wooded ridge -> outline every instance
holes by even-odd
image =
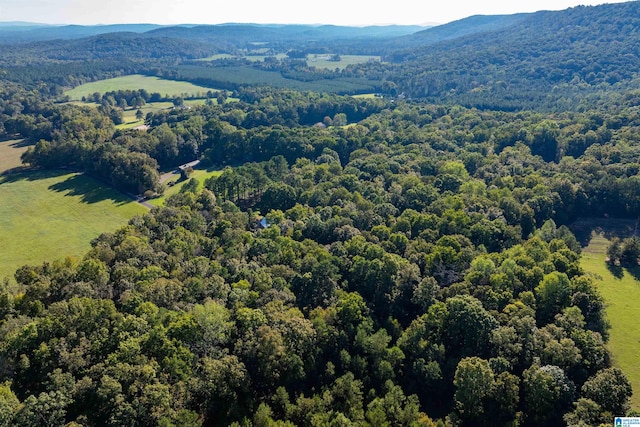
[[[593,231],[571,229],[577,218],[639,218],[640,212],[640,92],[638,75],[638,1],[505,17],[478,17],[400,37],[397,29],[314,28],[324,39],[296,42],[280,35],[311,31],[300,27],[261,27],[255,30],[268,43],[257,48],[245,26],[157,28],[145,33],[115,33],[75,39],[0,46],[0,137],[27,143],[23,171],[62,168],[86,173],[122,191],[154,198],[168,191],[159,174],[191,162],[216,173],[199,182],[188,167],[164,204],[93,240],[86,255],[21,267],[0,285],[0,425],[123,426],[335,426],[559,426],[610,425],[613,417],[639,414],[630,404],[633,377],[615,366],[607,346],[611,326],[595,279],[580,267],[581,250]],[[94,93],[80,102],[69,103],[62,89],[95,80],[136,73],[198,82],[211,89],[187,96],[201,101],[187,106],[183,98],[137,88]],[[330,69],[311,66],[306,55],[315,51],[340,62],[340,55],[375,53],[382,59]],[[626,265],[637,264],[640,245],[635,235],[614,240],[609,257]],[[123,127],[123,113],[137,111],[143,130]],[[145,105],[169,101],[173,106],[141,114]],[[346,96],[368,90],[367,96]]]

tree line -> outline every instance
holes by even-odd
[[[556,114],[491,112],[459,107],[254,89],[236,93],[240,101],[149,115],[150,131],[115,131],[107,113],[101,110],[14,100],[12,104],[52,112],[29,122],[23,108],[4,123],[50,123],[51,138],[41,140],[24,157],[42,167],[73,166],[110,179],[114,185],[138,191],[156,182],[158,168],[196,157],[223,168],[222,174],[205,182],[190,181],[162,207],[134,219],[122,229],[97,237],[85,257],[23,267],[15,273],[19,294],[4,287],[0,296],[0,356],[3,360],[1,420],[6,424],[153,425],[581,425],[597,425],[627,411],[631,387],[623,372],[611,367],[604,303],[593,282],[579,267],[580,244],[567,226],[579,215],[637,216],[637,111],[622,104],[618,110]],[[323,127],[311,125],[322,116]]]

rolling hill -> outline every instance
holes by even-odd
[[[396,82],[400,91],[405,92],[408,96],[485,107],[521,109],[535,105],[553,109],[560,98],[580,98],[600,90],[614,89],[619,92],[638,88],[637,71],[640,66],[640,1],[590,7],[578,7],[556,12],[545,11],[523,16],[501,29],[476,33],[437,43],[431,43],[436,37],[428,37],[429,33],[443,29],[429,30],[413,37],[422,37],[425,43],[419,47],[413,47],[389,55],[388,59],[393,60],[397,65],[388,71],[388,78]]]
[[[220,25],[206,25],[190,27],[177,26],[152,30],[146,33],[149,36],[193,39],[214,42],[227,41],[234,38],[238,43],[247,42],[272,42],[295,41],[299,43],[307,41],[382,38],[392,38],[412,34],[425,29],[425,27],[396,25],[384,26],[350,27],[330,25],[270,25],[248,24],[224,24]]]
[[[409,35],[398,37],[386,43],[387,47],[397,49],[405,50],[410,47],[414,47],[423,46],[454,39],[475,34],[500,30],[519,23],[526,19],[530,14],[521,13],[523,14],[503,15],[476,15],[449,23],[432,27]]]
[[[163,27],[161,25],[151,24],[128,24],[106,25],[94,25],[90,26],[78,25],[51,25],[20,22],[0,22],[0,44],[22,43],[31,42],[53,40],[64,40],[82,38],[108,33],[123,32],[142,33]]]

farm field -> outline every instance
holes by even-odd
[[[102,233],[113,231],[126,224],[129,219],[136,215],[145,213],[147,209],[120,193],[87,176],[65,171],[40,171],[25,173],[14,173],[0,177],[0,251],[0,280],[5,277],[12,277],[17,268],[26,264],[40,264],[45,261],[53,261],[67,256],[80,257],[90,248],[90,241]]]
[[[371,61],[379,61],[382,59],[378,56],[360,55],[340,55],[340,61],[333,61],[329,59],[333,56],[330,54],[309,54],[307,57],[307,65],[311,67],[330,69],[343,69],[350,65],[365,63]]]
[[[253,62],[261,62],[265,60],[266,58],[270,57],[274,57],[279,60],[281,60],[287,58],[287,54],[268,55],[254,54],[250,54],[246,56],[245,57],[245,58]]]
[[[123,123],[119,125],[116,125],[116,129],[129,129],[144,125],[144,119],[137,120],[136,116],[137,108],[129,108],[123,111]],[[153,102],[140,107],[145,118],[148,112],[157,112],[173,108],[174,104],[171,102]],[[184,105],[189,106],[197,106],[205,104],[206,99],[190,99],[188,100],[184,100]],[[98,103],[90,102],[72,101],[68,103],[80,106],[98,107]],[[233,102],[234,98],[227,98],[226,102]],[[217,99],[213,98],[210,100],[214,103],[217,103]]]
[[[205,61],[205,62],[209,61],[213,61],[223,59],[228,59],[233,58],[236,56],[229,54],[217,54],[205,58],[201,58],[197,60],[200,61]]]
[[[0,142],[0,174],[1,174],[11,169],[19,167],[22,165],[20,158],[21,154],[28,149],[28,145],[22,140],[9,140]]]
[[[255,54],[249,54],[241,57],[250,61],[256,62],[263,61],[268,57],[272,57],[274,56],[278,59],[283,59],[288,56],[285,54],[269,55]],[[218,54],[205,58],[198,59],[201,61],[213,61],[223,59],[237,58],[238,57],[233,55],[227,54]]]
[[[145,89],[150,93],[159,93],[163,96],[181,96],[186,95],[190,96],[199,93],[203,94],[210,90],[217,90],[186,82],[162,79],[157,77],[151,77],[140,75],[128,75],[84,84],[64,92],[64,95],[68,95],[71,100],[81,100],[83,96],[88,97],[97,92],[102,94],[109,91]]]
[[[634,221],[629,221],[604,220],[604,229],[597,228],[593,231],[588,245],[583,248],[581,263],[584,270],[595,278],[599,289],[606,302],[606,314],[611,326],[609,342],[607,346],[612,356],[613,365],[621,368],[627,375],[632,385],[634,392],[630,402],[633,410],[640,410],[640,313],[637,309],[637,301],[640,301],[640,268],[610,268],[605,261],[609,238],[613,236],[626,237],[630,236],[634,228]]]
[[[376,92],[382,85],[381,81],[368,79],[360,77],[342,77],[330,79],[322,79],[310,81],[299,80],[291,76],[285,77],[281,71],[269,71],[246,66],[205,67],[205,66],[188,64],[178,67],[171,67],[167,69],[173,71],[186,80],[204,80],[219,83],[210,83],[214,85],[222,85],[229,87],[248,85],[266,85],[279,88],[285,88],[294,90],[350,94]],[[334,62],[331,67],[335,68],[340,63]]]
[[[123,123],[115,127],[118,129],[128,129],[143,125],[144,125],[144,118],[139,120],[136,117],[137,108],[132,108],[123,111]],[[173,107],[173,102],[156,102],[154,103],[148,103],[140,108],[143,114],[143,118],[147,116],[145,115],[150,112],[156,112],[169,109]],[[202,105],[207,101],[204,99],[195,99],[191,100],[184,100],[184,106],[195,106]],[[212,102],[217,103],[216,99],[211,99]]]
[[[374,93],[368,93],[366,94],[362,94],[352,95],[353,98],[360,99],[373,99],[379,96]]]
[[[172,195],[179,193],[182,187],[188,180],[177,182],[180,178],[180,173],[163,174],[163,178],[168,182],[172,181],[177,183],[170,187],[168,186],[163,195],[160,197],[148,200],[151,205],[158,206],[162,206],[166,198]],[[202,188],[205,180],[213,176],[218,176],[223,172],[220,170],[194,169],[194,170],[190,177],[198,180],[200,185],[200,189]]]

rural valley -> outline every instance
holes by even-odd
[[[0,426],[314,426],[611,426],[615,417],[640,417],[640,316],[636,307],[640,290],[640,1],[506,15],[478,15],[436,26],[391,25],[358,27],[332,25],[254,24],[184,25],[129,24],[85,26],[0,22]]]

